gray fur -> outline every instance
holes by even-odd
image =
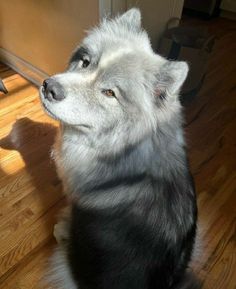
[[[60,121],[61,126],[53,152],[59,175],[63,181],[64,189],[72,201],[78,202],[83,206],[100,208],[116,206],[120,203],[130,202],[145,198],[149,188],[146,178],[135,184],[118,186],[108,190],[99,190],[99,185],[107,181],[128,176],[141,175],[145,172],[160,178],[165,177],[170,179],[174,175],[180,177],[186,173],[183,131],[182,124],[181,108],[178,97],[179,90],[185,79],[188,71],[188,65],[183,62],[171,62],[153,52],[146,32],[142,30],[140,23],[141,19],[139,10],[131,9],[125,14],[112,20],[104,20],[99,27],[92,30],[85,39],[81,45],[90,64],[86,69],[82,67],[83,62],[76,59],[76,50],[67,71],[52,77],[63,86],[66,96],[61,102],[51,102],[45,99],[41,91],[41,98],[46,111],[53,117]],[[116,94],[116,98],[108,97],[101,92],[104,89],[112,89]],[[159,98],[161,93],[165,95],[164,99]]]

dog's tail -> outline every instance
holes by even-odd
[[[173,286],[173,289],[200,289],[202,288],[202,284],[201,282],[196,276],[193,272],[189,271],[187,271],[185,275],[181,281],[177,284],[179,285]]]

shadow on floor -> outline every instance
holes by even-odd
[[[33,121],[28,118],[22,118],[15,122],[10,133],[5,137],[0,140],[0,148],[7,150],[14,150],[19,152],[25,164],[25,168],[22,168],[13,175],[8,175],[2,169],[0,172],[0,177],[6,177],[6,181],[1,186],[8,185],[8,182],[18,182],[15,180],[19,180],[19,188],[15,188],[16,190],[28,185],[29,181],[25,173],[30,176],[30,185],[35,194],[39,197],[40,202],[39,206],[45,211],[63,198],[61,185],[56,173],[54,162],[50,159],[50,151],[55,139],[56,131],[56,127],[52,125]]]

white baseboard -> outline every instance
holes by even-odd
[[[44,79],[48,78],[50,76],[31,64],[15,55],[8,51],[3,48],[0,48],[0,61],[4,63],[20,74],[27,79],[33,83],[37,86],[40,86]]]

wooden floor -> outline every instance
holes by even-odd
[[[45,264],[52,252],[54,245],[52,230],[56,215],[64,202],[59,181],[56,175],[54,165],[49,158],[50,148],[53,142],[57,124],[46,116],[40,106],[37,89],[31,84],[6,66],[0,65],[0,74],[9,90],[9,94],[0,96],[0,289],[26,289],[51,288],[39,283],[45,273]],[[236,190],[236,49],[236,26],[234,22],[222,19],[216,19],[209,22],[202,21],[217,37],[215,48],[211,56],[207,73],[203,87],[196,97],[186,108],[186,134],[189,146],[189,154],[192,171],[194,175],[198,194],[199,214],[199,230],[198,253],[192,265],[202,284],[202,289],[236,289]],[[199,22],[195,20],[187,20],[195,25]]]

